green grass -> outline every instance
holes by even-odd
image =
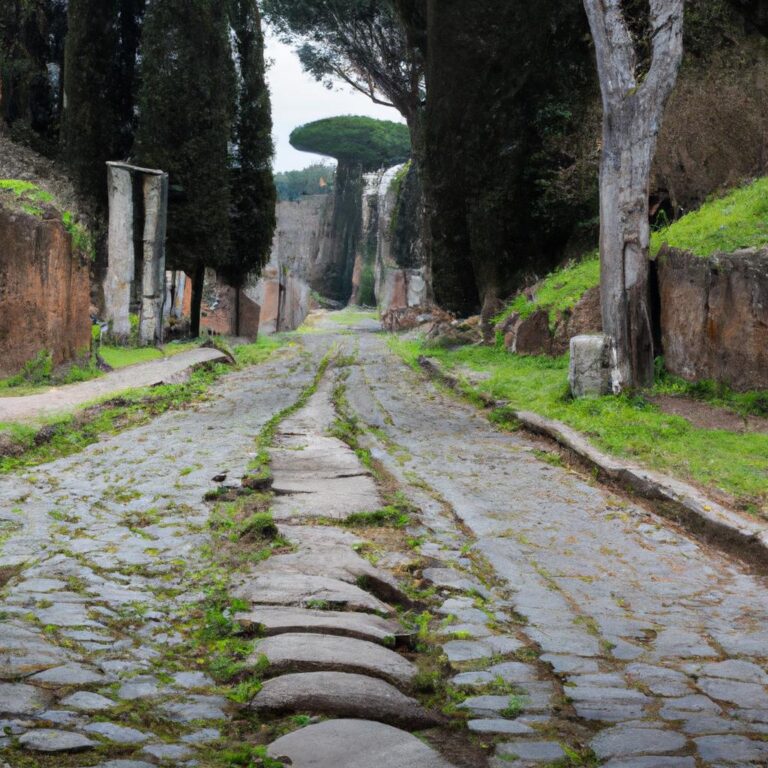
[[[162,348],[150,347],[101,346],[99,352],[104,361],[112,368],[119,369],[132,365],[160,359],[193,349],[199,346],[199,342],[171,343]]]
[[[708,257],[717,252],[732,252],[741,248],[768,246],[768,176],[731,192],[723,197],[711,200],[669,226],[652,233],[651,254],[655,258],[664,243],[676,248],[688,250],[701,257]],[[534,301],[529,301],[525,295],[520,295],[496,318],[501,321],[516,311],[524,319],[540,308],[548,311],[550,326],[554,326],[558,318],[564,311],[572,309],[587,290],[599,285],[600,271],[598,252],[590,252],[578,262],[569,264],[547,276],[540,285]]]
[[[663,244],[688,250],[701,257],[710,256],[717,252],[729,253],[742,248],[768,246],[768,176],[733,191],[721,198],[708,201],[699,209],[685,216],[666,228],[653,234],[651,254],[656,255]]]
[[[501,320],[516,312],[525,319],[539,309],[548,309],[550,325],[553,326],[562,312],[575,306],[586,291],[598,285],[600,280],[600,264],[597,252],[593,252],[579,262],[570,264],[551,274],[543,281],[538,290],[534,301],[529,301],[524,294],[520,294],[504,311],[497,319]]]
[[[364,311],[357,308],[350,308],[348,307],[340,311],[334,312],[329,315],[329,320],[338,325],[345,326],[354,326],[364,322],[378,319],[376,311]]]
[[[502,349],[485,347],[468,347],[451,350],[425,350],[419,342],[410,342],[392,338],[392,348],[413,365],[421,353],[438,360],[446,369],[466,369],[490,373],[488,380],[464,385],[467,395],[479,390],[495,399],[507,401],[509,406],[493,413],[494,420],[503,423],[511,421],[512,411],[529,410],[563,422],[587,436],[593,444],[608,453],[710,488],[718,489],[733,497],[740,508],[768,516],[768,434],[740,433],[696,428],[683,418],[665,413],[642,397],[621,396],[574,400],[569,398],[567,383],[568,357],[555,358],[511,355]],[[660,391],[669,391],[670,383],[661,383]]]
[[[52,195],[31,182],[13,179],[0,179],[0,193],[4,192],[9,194],[19,208],[29,215],[41,218],[45,212],[41,205],[57,205]],[[61,221],[66,231],[70,234],[74,251],[92,260],[95,258],[95,244],[93,236],[87,228],[76,222],[74,213],[64,210],[61,214]]]

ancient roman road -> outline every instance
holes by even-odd
[[[264,744],[273,758],[290,757],[294,768],[467,768],[572,764],[634,768],[768,765],[768,583],[761,577],[580,473],[546,460],[546,444],[522,434],[500,431],[472,407],[441,391],[395,357],[373,319],[345,328],[328,315],[264,365],[231,374],[216,385],[209,400],[106,439],[71,457],[0,478],[0,517],[6,530],[0,564],[8,578],[0,607],[0,766],[48,766],[249,765],[225,756],[221,738]],[[252,640],[250,663],[269,679],[247,701],[216,685],[202,659],[183,656],[208,584],[210,506],[201,501],[217,475],[239,478],[255,452],[254,438],[273,416],[297,401],[303,390],[312,395],[275,429],[275,520],[289,547],[233,576],[227,588],[250,607],[237,618],[245,631],[269,636]],[[377,505],[377,493],[409,499],[412,517],[404,536],[342,526],[345,518]],[[288,715],[311,716],[285,720],[263,740],[257,725]],[[414,645],[408,614],[420,614],[420,641]],[[329,354],[332,363],[310,391],[320,360]],[[354,425],[357,454],[342,442]],[[448,727],[446,716],[468,724]],[[368,472],[366,454],[380,470]]]

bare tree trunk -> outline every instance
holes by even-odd
[[[583,0],[594,39],[604,110],[600,189],[601,212],[600,243],[601,265],[601,298],[604,333],[611,338],[614,359],[612,375],[614,392],[652,384],[654,353],[649,288],[649,188],[651,167],[665,106],[674,86],[682,58],[683,0],[650,0],[650,20],[652,47],[650,67],[644,77],[638,66],[637,55],[620,0]]]

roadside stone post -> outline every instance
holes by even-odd
[[[616,368],[613,364],[614,347],[609,336],[602,335],[579,335],[570,340],[570,357],[569,382],[571,393],[576,398],[611,394],[614,390],[613,381],[613,372]]]
[[[108,162],[109,219],[108,264],[104,288],[106,318],[110,324],[112,337],[122,342],[128,341],[131,332],[130,315],[134,280],[138,272],[141,284],[135,292],[139,299],[139,316],[138,337],[139,343],[150,345],[162,342],[165,293],[165,246],[168,194],[168,175],[162,171],[137,167],[122,163]],[[141,180],[141,211],[136,211],[134,205],[134,184],[138,176]],[[134,233],[134,226],[143,228],[141,252],[137,254]]]
[[[163,335],[163,308],[165,297],[165,240],[167,215],[168,175],[164,173],[152,173],[146,172],[143,179],[144,217],[142,301],[139,328],[140,344],[150,344],[161,343]]]
[[[110,325],[111,333],[116,340],[127,341],[130,335],[130,304],[131,288],[134,278],[134,229],[133,182],[131,172],[128,167],[120,164],[108,163],[109,228],[108,235],[108,265],[104,287],[106,318]]]

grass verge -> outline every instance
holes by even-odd
[[[107,434],[113,434],[144,423],[167,410],[183,408],[190,403],[205,398],[212,384],[226,372],[233,369],[222,362],[203,366],[192,372],[187,382],[128,390],[76,413],[50,421],[42,427],[18,424],[0,424],[0,474],[37,465],[78,452]],[[250,345],[245,345],[235,350],[234,355],[239,366],[249,366],[263,362],[282,345],[280,340],[267,338]]]
[[[497,348],[467,347],[452,350],[424,349],[420,343],[393,338],[390,345],[404,360],[415,367],[419,356],[425,353],[462,379],[462,370],[482,372],[489,376],[485,381],[463,382],[464,393],[479,403],[478,394],[508,403],[507,407],[494,410],[491,419],[505,426],[513,423],[513,411],[529,409],[546,417],[559,420],[584,434],[594,445],[610,454],[664,472],[706,488],[716,490],[730,497],[738,508],[756,515],[768,516],[768,435],[756,433],[737,433],[696,428],[683,418],[665,413],[641,396],[608,397],[574,400],[569,397],[567,383],[568,363],[566,357],[559,358],[515,356]],[[658,391],[667,392],[676,385],[668,381],[659,383]],[[745,408],[750,396],[732,396],[741,399]]]

